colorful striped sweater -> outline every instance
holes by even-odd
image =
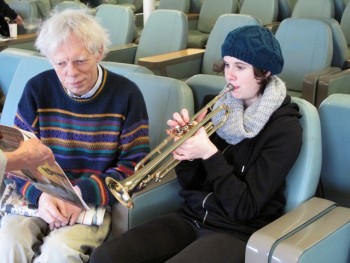
[[[112,205],[116,200],[107,187],[104,180],[108,175],[120,181],[133,173],[134,167],[149,151],[148,116],[143,96],[136,84],[126,78],[103,69],[103,77],[102,84],[94,95],[87,99],[78,99],[70,97],[62,86],[54,70],[44,72],[34,77],[27,83],[18,106],[18,111],[15,118],[15,126],[33,132],[45,144],[51,148],[55,156],[57,162],[65,172],[73,185],[78,185],[82,193],[82,197],[86,203],[101,205]],[[17,187],[21,192],[31,203],[36,204],[42,192],[35,188],[32,184],[16,177]]]

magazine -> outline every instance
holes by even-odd
[[[36,188],[48,194],[77,206],[85,210],[89,210],[89,206],[84,201],[81,197],[74,189],[70,181],[64,172],[58,164],[52,165],[47,164],[40,166],[35,172],[28,169],[24,169],[16,171],[7,172],[7,177],[11,178],[13,176],[20,177],[31,182]],[[0,125],[0,149],[4,151],[13,151],[18,147],[21,141],[37,137],[32,133],[17,128],[3,125]]]
[[[20,194],[16,188],[14,181],[5,178],[6,187],[0,200],[0,216],[7,214],[14,214],[26,216],[33,216],[38,217],[38,207],[30,203]],[[77,223],[81,224],[90,225],[98,225],[102,224],[105,212],[105,208],[97,206],[89,206],[89,210],[83,210],[78,218]]]

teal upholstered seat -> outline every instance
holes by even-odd
[[[263,25],[271,24],[273,22],[277,21],[278,13],[278,0],[245,0],[243,4],[240,9],[240,14],[246,14],[258,17]]]
[[[177,1],[171,0],[160,0],[159,2],[158,9],[168,9],[177,10],[185,13],[185,14],[189,13],[190,7],[190,0],[175,0]]]
[[[349,120],[350,114],[350,94],[332,94],[322,102],[319,108],[319,112],[321,121],[323,154],[322,161],[321,180],[324,193],[324,197],[338,203],[339,204],[350,208],[350,124]]]
[[[291,17],[306,17],[310,16],[319,17],[330,17],[334,18],[335,14],[335,9],[334,0],[311,0],[313,1],[305,0],[297,0],[293,9]]]
[[[97,7],[95,18],[100,22],[102,26],[108,30],[110,37],[111,41],[111,45],[121,45],[133,42],[136,34],[136,31],[134,21],[134,15],[130,9],[125,7],[116,5],[108,4],[102,4]]]
[[[348,53],[350,56],[350,2],[348,2],[348,3],[343,11],[340,22],[340,25],[342,29],[347,42],[348,48]]]
[[[331,65],[333,54],[333,37],[331,27],[325,22],[320,20],[304,18],[289,18],[282,21],[277,30],[275,35],[280,44],[284,59],[284,66],[282,71],[278,76],[286,82],[288,93],[293,96],[305,98],[313,104],[315,100],[317,83],[319,76],[332,70]],[[310,78],[308,90],[303,86],[304,80],[306,74],[314,74],[315,76]]]
[[[54,7],[55,11],[59,12],[64,10],[67,9],[86,9],[87,7],[84,3],[80,2],[70,1],[63,1],[59,3]]]
[[[267,262],[287,262],[291,263],[328,262],[346,263],[350,262],[350,187],[349,172],[350,166],[349,162],[350,156],[350,125],[348,120],[350,112],[350,95],[334,94],[328,97],[320,104],[319,111],[322,139],[322,158],[321,179],[324,199],[314,197],[304,203],[296,209],[285,215],[271,224],[256,232],[249,241],[246,252],[246,262],[252,263],[260,261]],[[295,221],[304,225],[299,229],[295,228]]]
[[[194,48],[204,48],[207,42],[210,33],[213,28],[215,23],[219,16],[223,14],[236,13],[238,10],[238,0],[218,0],[214,1],[210,0],[204,0],[201,8],[199,14],[198,20],[196,24],[195,28],[190,28],[188,34],[188,42],[187,47]]]
[[[128,63],[137,64],[139,59],[142,58],[157,55],[165,54],[170,52],[182,50],[186,48],[187,40],[188,24],[186,16],[183,12],[175,10],[169,10],[164,9],[160,10],[156,10],[151,13],[143,30],[138,44],[134,44],[123,46],[114,46],[110,48],[110,52],[104,60],[111,61]]]

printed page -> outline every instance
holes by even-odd
[[[55,165],[50,165],[47,163],[39,167],[35,172],[28,169],[24,169],[20,171],[14,171],[6,174],[10,175],[17,176],[29,181],[37,188],[42,191],[55,197],[68,202],[85,210],[89,210],[89,208],[80,195],[76,193],[70,181],[56,161]],[[20,142],[29,138],[35,138],[35,134],[15,128],[3,125],[0,125],[0,149],[4,151],[13,151],[19,146]]]

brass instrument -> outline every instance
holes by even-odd
[[[195,115],[192,118],[185,126],[177,128],[160,144],[135,166],[135,173],[122,181],[118,181],[109,176],[105,179],[107,186],[111,192],[121,204],[130,209],[133,209],[133,202],[129,192],[135,189],[142,189],[146,184],[152,180],[159,181],[167,175],[180,161],[172,158],[172,152],[178,148],[183,142],[195,134],[203,125],[209,136],[214,133],[217,129],[223,125],[226,120],[229,113],[229,108],[225,105],[221,105],[213,110],[212,108],[217,101],[225,94],[233,90],[233,86],[229,83],[223,90]],[[211,118],[223,110],[225,111],[225,115],[219,124],[215,126],[211,119]],[[202,121],[198,122],[195,121],[198,116],[209,109],[211,110]],[[180,137],[175,141],[173,140],[175,136]],[[150,160],[155,154],[159,155]],[[169,145],[170,141],[174,144]]]

